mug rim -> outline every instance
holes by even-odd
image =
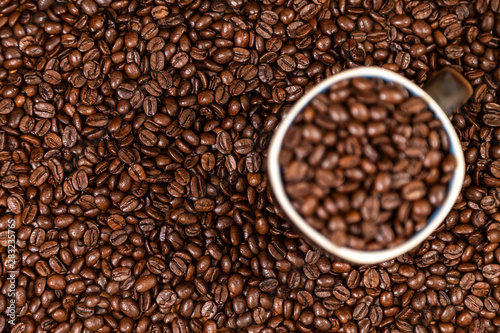
[[[462,187],[465,175],[465,162],[462,147],[456,131],[444,111],[430,95],[414,83],[401,75],[383,68],[370,66],[364,66],[346,70],[331,76],[316,85],[293,105],[288,114],[282,118],[271,140],[268,152],[267,165],[269,179],[273,193],[281,208],[287,216],[304,235],[328,252],[338,257],[356,264],[375,264],[392,259],[410,251],[419,245],[433,232],[439,227],[453,207]],[[445,201],[433,212],[425,227],[397,246],[382,250],[358,250],[343,246],[336,245],[320,232],[315,229],[308,223],[304,219],[293,206],[285,191],[279,161],[279,157],[285,135],[297,116],[312,99],[332,85],[338,82],[359,77],[370,78],[378,78],[388,82],[395,82],[406,88],[412,95],[420,97],[426,101],[428,107],[441,122],[449,138],[450,152],[455,158],[455,166],[452,177],[449,183]]]

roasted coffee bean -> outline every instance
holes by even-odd
[[[217,135],[217,147],[220,152],[224,154],[229,154],[233,149],[233,143],[230,136],[227,132],[223,131]]]
[[[11,100],[13,99],[2,99],[4,100],[0,101],[0,114],[10,114],[14,109],[15,105],[14,101]]]
[[[267,293],[271,292],[276,289],[277,285],[278,287],[278,282],[276,279],[270,278],[268,279],[266,279],[261,282],[260,281],[259,287],[261,290],[262,291]]]
[[[115,230],[119,230],[124,228],[126,224],[126,221],[124,217],[120,215],[112,215],[108,217],[107,222],[108,226],[112,229]]]
[[[481,299],[476,296],[472,295],[469,295],[465,297],[464,303],[467,308],[473,312],[477,313],[483,309],[483,303]]]
[[[39,102],[34,105],[34,107],[33,111],[35,115],[41,118],[44,118],[49,119],[55,117],[56,110],[54,106],[52,104],[45,102]]]
[[[171,289],[163,289],[158,295],[156,299],[157,304],[161,307],[164,308],[173,306],[176,302],[178,298],[176,292]]]
[[[182,276],[183,275],[187,272],[187,266],[185,262],[182,258],[176,257],[170,262],[169,266],[172,272],[173,273],[178,276]]]
[[[368,315],[369,309],[369,308],[368,304],[364,303],[360,303],[354,308],[353,313],[353,318],[356,320],[360,320],[364,318]]]
[[[483,267],[482,273],[485,278],[490,279],[495,278],[500,276],[500,265],[498,264],[488,264]]]
[[[365,286],[372,289],[378,287],[379,283],[379,276],[378,272],[374,269],[368,269],[363,275],[363,281]]]
[[[65,147],[69,147],[70,148],[75,146],[78,140],[79,136],[77,129],[73,126],[69,125],[64,128],[64,130],[62,134],[62,143]]]
[[[140,309],[136,301],[130,298],[124,298],[119,301],[119,308],[122,313],[129,317],[133,319],[137,319],[139,317],[140,313]]]
[[[285,71],[286,72],[290,72],[294,70],[296,66],[296,64],[295,59],[288,55],[284,55],[279,58],[278,57],[277,63],[281,69]]]
[[[52,241],[45,242],[40,248],[40,255],[44,258],[48,258],[58,254],[60,247],[60,246],[56,241],[50,240]]]
[[[41,186],[48,178],[50,174],[48,168],[44,166],[40,166],[34,170],[29,179],[31,184],[35,186]]]
[[[247,154],[251,152],[253,150],[254,144],[252,140],[247,138],[248,139],[241,139],[235,142],[234,145],[234,151],[240,154]]]
[[[304,290],[300,290],[297,294],[297,299],[300,304],[305,307],[312,306],[314,301],[313,297],[309,292]]]
[[[135,288],[138,292],[145,292],[153,288],[157,285],[157,280],[156,276],[152,275],[149,275],[138,278],[136,281]]]

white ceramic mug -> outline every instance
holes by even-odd
[[[274,134],[269,148],[267,164],[269,180],[277,202],[287,216],[306,237],[323,249],[335,256],[356,264],[373,264],[383,262],[401,255],[415,248],[429,236],[444,220],[452,208],[460,192],[465,174],[465,164],[463,150],[459,139],[448,117],[457,107],[465,102],[472,94],[472,89],[469,83],[459,74],[451,69],[445,69],[437,74],[424,89],[397,73],[378,67],[361,67],[340,72],[322,81],[296,102],[287,115],[283,118]],[[425,227],[399,245],[388,249],[373,251],[368,250],[364,251],[336,245],[320,232],[309,225],[293,206],[285,191],[279,159],[284,137],[296,117],[313,98],[338,82],[359,77],[370,78],[377,78],[400,84],[408,90],[412,95],[420,97],[427,102],[429,108],[441,122],[449,138],[450,150],[455,159],[455,167],[452,178],[449,184],[446,198],[441,206],[433,212]]]

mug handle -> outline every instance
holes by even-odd
[[[472,86],[470,84],[463,76],[451,67],[448,67],[441,70],[432,77],[429,82],[425,84],[423,88],[437,103],[442,109],[446,115],[451,116],[456,109],[462,105],[472,96],[473,92]]]

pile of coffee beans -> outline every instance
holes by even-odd
[[[399,245],[415,233],[425,227],[431,215],[444,202],[455,165],[455,158],[450,152],[449,139],[441,121],[436,117],[422,98],[412,95],[401,85],[379,79],[356,78],[336,83],[315,97],[298,115],[286,133],[280,157],[280,162],[285,189],[295,208],[307,222],[337,245],[366,250],[380,250]]]
[[[500,202],[500,127],[499,81],[500,4],[498,0],[461,1],[326,0],[4,0],[0,2],[0,300],[0,331],[16,333],[49,332],[278,332],[496,332],[500,326],[500,216],[498,209]],[[474,86],[474,95],[452,120],[464,147],[468,172],[461,194],[443,225],[416,250],[376,266],[354,266],[325,256],[301,237],[275,205],[267,181],[265,165],[269,140],[281,118],[301,95],[326,77],[358,65],[376,65],[395,71],[420,84],[441,67],[452,66]],[[15,266],[8,258],[9,230],[15,234]],[[15,304],[15,326],[9,324],[9,305]],[[13,280],[16,292],[8,293]]]

